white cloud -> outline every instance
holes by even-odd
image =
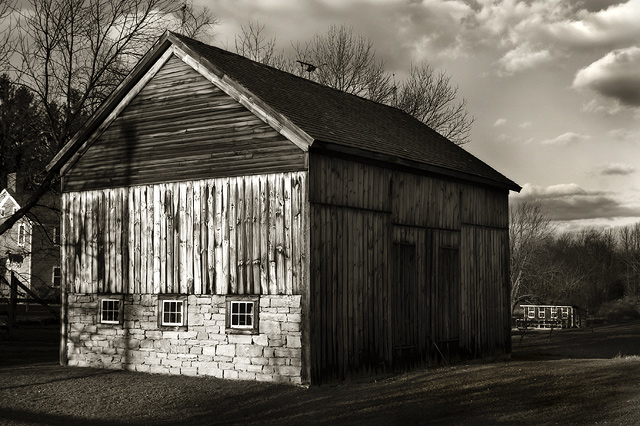
[[[547,26],[548,33],[555,41],[567,45],[579,47],[604,47],[627,46],[631,43],[635,43],[640,37],[640,0],[630,0],[624,3],[612,5],[606,9],[592,12],[580,10],[575,18],[551,23]]]
[[[535,50],[532,46],[527,43],[525,43],[507,52],[498,62],[501,67],[501,73],[504,75],[510,75],[530,69],[542,64],[550,62],[552,58],[550,51],[545,49],[541,50]]]
[[[507,120],[503,118],[499,118],[494,124],[493,127],[499,127],[504,125],[507,121]]]
[[[635,167],[627,164],[617,163],[610,163],[601,166],[597,169],[597,173],[601,175],[610,176],[614,175],[621,176],[626,176],[635,173],[636,171]]]
[[[527,121],[522,123],[519,125],[520,128],[525,129],[531,128],[533,123],[531,121]]]
[[[547,139],[542,141],[541,143],[547,145],[566,145],[578,143],[583,142],[591,138],[589,135],[584,135],[572,132],[567,132],[563,134],[556,137],[552,139]]]
[[[640,199],[623,198],[619,193],[585,189],[574,183],[554,185],[545,187],[526,183],[519,194],[514,194],[509,198],[515,203],[528,202],[539,203],[553,221],[571,221],[589,219],[607,219],[640,217]]]
[[[576,75],[572,86],[579,89],[590,89],[605,97],[619,102],[624,105],[634,107],[640,107],[640,47],[633,47],[615,50],[602,58],[579,71]]]

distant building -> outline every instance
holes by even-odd
[[[517,324],[519,328],[572,328],[580,326],[580,318],[575,307],[566,305],[521,305],[523,314],[523,318],[517,320]]]
[[[0,236],[0,275],[4,280],[0,279],[0,296],[7,298],[11,291],[7,285],[13,272],[21,283],[32,290],[43,299],[58,299],[59,293],[61,276],[60,271],[60,233],[59,204],[58,197],[52,194],[46,194],[37,206],[21,219],[9,230]],[[27,191],[15,172],[7,175],[7,187],[0,192],[0,223],[2,223],[23,205],[31,194]]]

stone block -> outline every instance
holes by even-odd
[[[216,347],[214,346],[210,346],[212,347],[203,347],[202,350],[202,354],[204,355],[211,356],[215,356],[216,352]]]
[[[252,359],[250,360],[252,365],[261,366],[266,365],[269,363],[269,359],[264,357],[258,357],[254,358],[250,358]]]
[[[299,336],[287,336],[286,339],[286,346],[289,348],[301,348],[302,346],[301,341],[301,337]]]
[[[274,335],[279,335],[281,332],[280,325],[280,321],[275,321],[264,319],[262,315],[259,324],[259,329],[261,334]]]
[[[223,378],[223,370],[222,370],[218,368],[211,368],[206,367],[202,368],[198,368],[198,370],[199,374],[208,376],[212,376],[218,378]]]
[[[280,365],[282,366],[277,366],[275,369],[275,374],[283,376],[300,376],[300,367],[292,366]]]
[[[216,346],[216,355],[220,356],[224,356],[233,357],[236,355],[236,345],[232,344],[228,344],[230,345],[220,345]]]
[[[268,335],[264,334],[261,334],[257,335],[253,335],[252,338],[252,342],[254,345],[265,346],[269,346],[269,340]]]
[[[162,331],[156,330],[149,330],[145,331],[145,337],[149,339],[161,339],[163,336]]]
[[[228,379],[237,380],[239,377],[238,371],[232,370],[224,370],[223,374],[223,378]]]
[[[197,376],[198,374],[198,369],[195,367],[182,367],[180,370],[180,374],[187,376]]]
[[[301,356],[301,349],[297,348],[276,348],[274,352],[276,357],[281,358],[300,358]]]
[[[252,335],[236,334],[229,334],[228,337],[228,342],[231,344],[241,344],[250,345],[252,342]]]
[[[251,345],[240,344],[236,346],[236,356],[241,357],[261,357],[263,353],[263,346]]]
[[[238,373],[238,379],[241,380],[247,380],[254,381],[256,378],[256,373],[250,372],[242,371]]]

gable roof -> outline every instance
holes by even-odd
[[[170,50],[293,142],[302,149],[324,149],[337,151],[479,182],[500,188],[520,191],[519,186],[462,148],[451,142],[412,116],[398,109],[339,91],[253,61],[243,57],[171,32],[166,32],[84,126],[54,158],[47,168],[63,165],[88,147],[87,140],[93,133],[97,133],[124,97],[139,84],[144,75]]]

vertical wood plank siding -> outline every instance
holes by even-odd
[[[510,352],[508,307],[508,192],[431,176],[412,174],[336,158],[314,154],[310,159],[311,243],[310,265],[311,269],[311,373],[313,382],[329,382],[350,377],[452,361],[462,358],[499,356]]]
[[[272,173],[306,169],[304,153],[297,147],[178,58],[172,57],[160,70],[86,152],[64,173],[62,189],[68,191],[149,184],[167,181],[179,181],[262,173]]]
[[[63,194],[64,224],[65,236],[62,247],[63,271],[73,293],[154,293],[207,294],[299,294],[304,279],[305,235],[306,171],[255,176],[246,176],[67,193]]]

